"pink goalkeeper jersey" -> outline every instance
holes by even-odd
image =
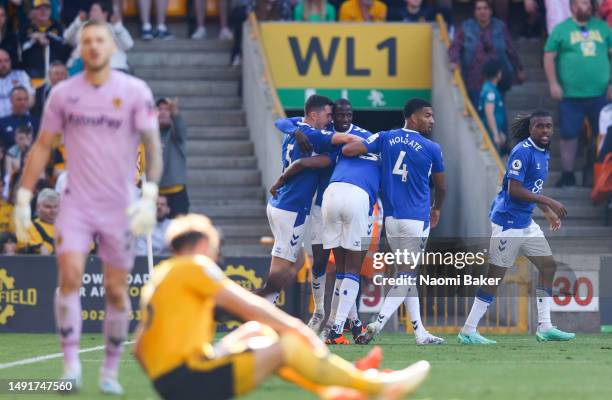
[[[136,167],[137,147],[140,141],[140,133],[147,130],[158,130],[158,122],[152,93],[146,83],[141,80],[118,71],[112,71],[107,82],[97,88],[87,81],[83,72],[59,84],[52,90],[45,106],[40,131],[59,135],[63,133],[67,159],[68,182],[66,188],[64,199],[94,212],[113,209],[123,211],[129,205],[134,189],[134,176]]]

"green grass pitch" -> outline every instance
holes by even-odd
[[[612,399],[612,387],[609,382],[612,375],[612,335],[578,335],[577,341],[565,343],[537,343],[533,335],[490,335],[499,342],[496,346],[484,347],[457,345],[453,335],[445,335],[448,344],[441,346],[416,347],[412,336],[403,334],[385,334],[375,343],[382,346],[384,353],[383,368],[397,369],[417,360],[426,359],[433,365],[430,377],[413,398],[418,399],[485,399],[490,400],[515,399]],[[14,334],[1,334],[0,339],[0,364],[59,352],[59,347],[56,335]],[[122,361],[120,380],[126,390],[126,399],[153,399],[157,398],[137,364],[131,357],[129,346]],[[0,379],[25,378],[55,378],[60,374],[61,359],[53,359],[37,363],[0,370]],[[314,397],[277,378],[272,378],[245,399],[253,400],[286,399],[310,399]],[[79,395],[68,397],[74,399],[89,399],[108,398],[97,393],[97,374],[103,354],[101,350],[81,354],[84,371],[84,389]],[[336,346],[331,350],[352,361],[365,354],[371,346]],[[82,348],[94,347],[102,344],[101,335],[83,335]],[[32,399],[59,398],[53,395],[15,396],[0,393],[0,400],[12,398]]]

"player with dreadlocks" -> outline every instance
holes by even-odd
[[[535,204],[541,209],[550,225],[551,232],[558,230],[567,212],[563,204],[541,193],[548,174],[549,147],[553,131],[553,119],[547,111],[535,111],[528,115],[518,117],[512,126],[511,131],[517,142],[510,154],[501,190],[493,201],[490,214],[492,229],[489,252],[490,256],[488,274],[488,278],[500,278],[494,282],[501,282],[508,268],[512,267],[520,251],[539,269],[539,279],[536,291],[538,316],[537,340],[542,342],[551,341],[567,341],[575,338],[575,334],[561,331],[551,324],[550,310],[551,310],[553,278],[557,267],[549,245],[539,225],[533,221],[532,214]],[[478,323],[487,310],[497,292],[499,284],[479,287],[469,315],[462,330],[457,337],[460,344],[495,344],[496,342],[480,335],[477,330]]]

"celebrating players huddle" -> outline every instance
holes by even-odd
[[[418,252],[425,249],[430,230],[438,224],[445,193],[444,168],[440,146],[426,137],[431,134],[434,123],[432,105],[421,99],[410,99],[404,107],[404,128],[373,134],[352,124],[352,106],[346,98],[333,102],[326,97],[314,95],[306,101],[304,118],[279,119],[275,124],[283,134],[283,173],[270,190],[272,196],[268,205],[268,217],[275,240],[269,277],[261,293],[273,302],[293,276],[293,266],[301,249],[306,224],[310,221],[313,254],[312,285],[315,308],[308,326],[321,334],[327,344],[350,344],[342,334],[347,321],[355,344],[369,344],[403,301],[412,321],[417,345],[443,344],[445,340],[429,333],[422,325],[416,279],[401,280],[414,284],[396,285],[390,289],[375,322],[363,327],[357,312],[356,304],[360,283],[360,272],[367,247],[363,242],[371,236],[373,207],[380,195],[386,238],[392,251]],[[502,188],[492,205],[491,213],[492,231],[488,277],[499,283],[521,250],[540,271],[537,293],[538,329],[536,336],[539,341],[566,341],[576,336],[553,327],[550,320],[552,283],[556,267],[550,248],[541,230],[530,216],[536,203],[542,210],[552,230],[558,230],[566,211],[561,203],[540,194],[547,176],[552,119],[547,112],[538,111],[517,120],[512,129],[518,143],[511,153]],[[497,286],[486,286],[478,290],[472,309],[457,340],[463,344],[495,344],[477,332],[476,326],[496,294]],[[330,315],[326,318],[324,307],[327,263],[332,249],[336,265],[336,274]],[[418,265],[398,265],[397,277],[416,276]],[[434,188],[433,202],[430,197],[430,178]]]

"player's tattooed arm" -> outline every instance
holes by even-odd
[[[434,193],[434,202],[431,208],[430,213],[430,225],[432,229],[436,227],[439,221],[440,216],[440,212],[446,193],[446,189],[445,176],[443,172],[433,173]]]
[[[290,165],[270,188],[270,192],[273,197],[276,197],[278,189],[291,177],[297,174],[306,168],[319,169],[328,167],[331,163],[330,157],[326,155],[316,155],[318,156],[307,157],[297,160]]]
[[[567,214],[567,210],[563,204],[547,196],[536,193],[534,193],[523,186],[521,182],[514,179],[508,179],[508,192],[511,197],[517,200],[533,203],[546,206],[560,218],[564,218]]]
[[[145,147],[146,167],[146,179],[157,184],[161,179],[163,171],[163,167],[162,150],[159,130],[151,130],[142,132],[141,140]]]

